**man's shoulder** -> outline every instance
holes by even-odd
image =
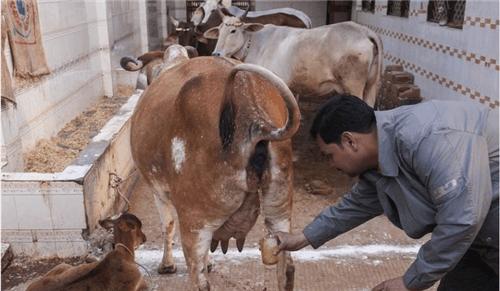
[[[393,110],[377,112],[377,125],[381,134],[390,136],[389,140],[394,139],[395,142],[415,143],[419,139],[429,134],[435,124],[438,117],[438,110],[434,101],[429,101],[419,104],[399,107]]]

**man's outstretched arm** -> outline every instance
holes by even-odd
[[[317,248],[326,242],[347,231],[383,213],[382,208],[378,200],[376,190],[373,185],[368,182],[361,176],[359,182],[354,185],[350,192],[344,195],[340,202],[323,210],[310,224],[305,227],[302,233],[296,234],[292,234],[278,233],[277,235],[280,242],[280,249],[291,251],[297,250],[309,245]]]

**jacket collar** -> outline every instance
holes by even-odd
[[[377,129],[378,149],[378,159],[380,172],[383,176],[396,177],[399,171],[399,166],[395,144],[395,125],[393,113],[390,111],[375,111]]]

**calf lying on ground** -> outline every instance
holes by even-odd
[[[134,259],[134,249],[145,242],[146,238],[144,234],[141,230],[142,224],[140,220],[133,214],[126,213],[118,216],[110,218],[100,221],[101,226],[108,229],[113,228],[115,245],[114,250],[107,254],[102,261],[73,266],[64,263],[55,267],[44,276],[31,284],[26,291],[85,290],[147,290],[147,285],[142,276]]]

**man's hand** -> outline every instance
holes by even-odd
[[[404,285],[403,277],[398,277],[388,280],[387,280],[381,283],[372,289],[372,291],[411,291],[410,289],[406,288],[405,283]]]
[[[294,251],[299,250],[309,245],[309,242],[303,233],[292,234],[283,232],[276,232],[275,234],[278,240],[278,252],[274,255],[277,255],[280,251],[284,250],[285,251]]]

